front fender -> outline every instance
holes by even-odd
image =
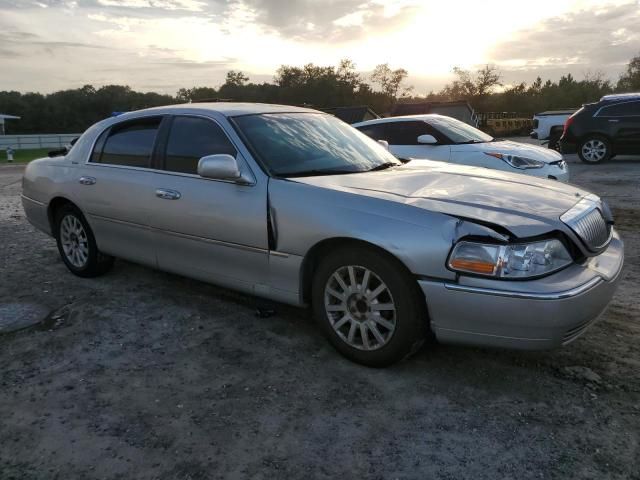
[[[467,234],[471,231],[477,235],[490,235],[491,230],[445,214],[347,192],[336,191],[285,180],[271,180],[269,191],[269,201],[273,217],[277,251],[303,257],[317,244],[328,239],[341,238],[361,240],[380,247],[397,258],[413,273],[418,276],[445,279],[455,279],[455,274],[446,268],[446,260],[453,244],[462,233]]]

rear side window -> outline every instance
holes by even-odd
[[[211,120],[193,117],[175,117],[172,124],[166,148],[165,170],[175,172],[197,174],[197,166],[200,158],[208,155],[221,154],[237,155],[237,151],[221,128]]]
[[[390,122],[386,124],[386,139],[390,145],[418,145],[417,137],[424,134],[432,134],[426,123],[419,121],[409,121],[405,122]]]
[[[149,119],[142,119],[113,126],[110,130],[105,140],[102,150],[102,154],[98,157],[95,151],[92,157],[92,161],[106,164],[148,168],[150,165],[151,158],[161,118],[151,118]],[[96,144],[96,148],[98,148],[102,138],[100,138]]]
[[[380,124],[363,125],[365,126],[356,127],[358,130],[371,138],[375,140],[386,140],[385,136],[384,123],[378,123]]]
[[[626,102],[604,107],[600,111],[597,116],[607,117],[624,116],[640,116],[640,101],[633,101],[631,102]]]

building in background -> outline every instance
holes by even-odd
[[[18,120],[21,118],[17,116],[8,115],[4,114],[0,114],[0,135],[4,135],[6,132],[5,125],[5,121],[8,120]]]

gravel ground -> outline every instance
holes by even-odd
[[[38,323],[17,332],[0,334],[0,479],[83,479],[336,478],[563,478],[640,478],[640,190],[640,160],[613,161],[601,166],[584,166],[571,159],[573,181],[603,196],[611,203],[627,248],[625,277],[606,314],[583,337],[561,350],[532,353],[432,345],[408,361],[386,370],[371,370],[345,361],[320,337],[308,311],[279,306],[275,317],[257,318],[254,298],[118,260],[112,273],[91,281],[72,276],[59,260],[54,241],[33,229],[26,221],[19,203],[21,167],[0,167],[0,321]]]

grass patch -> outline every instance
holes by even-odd
[[[14,157],[13,164],[27,163],[35,159],[39,158],[46,157],[49,151],[55,150],[55,148],[45,148],[41,149],[14,150]],[[6,151],[4,149],[0,149],[0,164],[8,164],[7,159]]]

